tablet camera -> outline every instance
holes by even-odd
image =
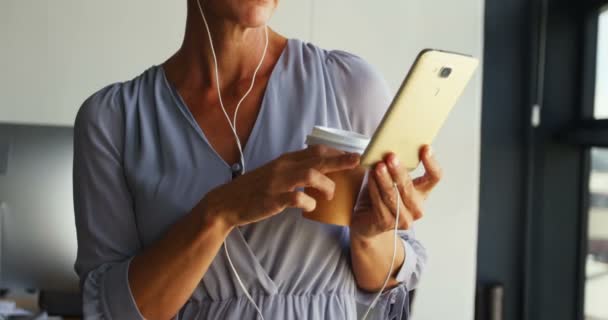
[[[452,69],[449,67],[442,67],[440,70],[439,74],[441,78],[448,78],[452,72]]]

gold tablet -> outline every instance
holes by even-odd
[[[402,84],[361,158],[361,164],[367,168],[382,160],[387,153],[394,152],[402,164],[410,170],[414,170],[419,164],[419,149],[426,144],[431,144],[447,117],[449,112],[454,106],[464,90],[478,65],[478,60],[466,55],[430,49],[426,49],[420,53]]]

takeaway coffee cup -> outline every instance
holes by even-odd
[[[302,215],[309,219],[329,224],[345,226],[349,226],[351,221],[352,215],[365,173],[364,167],[358,167],[350,170],[345,170],[329,173],[327,176],[335,182],[335,190],[333,199],[329,200],[316,189],[306,188],[305,192],[315,198],[316,202],[316,208],[311,212],[306,212]],[[315,126],[311,134],[307,136],[306,144],[310,146],[322,144],[343,151],[362,154],[369,142],[369,138],[363,135],[353,132],[319,126]]]

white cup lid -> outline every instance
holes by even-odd
[[[307,144],[311,145],[318,144],[324,144],[342,150],[352,152],[363,152],[369,143],[370,139],[366,136],[355,132],[320,126],[315,126],[311,134],[307,138]]]

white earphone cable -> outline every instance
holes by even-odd
[[[215,75],[217,86],[218,98],[222,110],[225,116],[233,134],[239,151],[241,166],[242,166],[241,173],[245,173],[245,161],[242,146],[236,130],[237,113],[241,104],[253,89],[256,77],[266,55],[269,41],[268,36],[268,27],[264,25],[265,37],[265,44],[262,56],[253,74],[251,84],[246,92],[237,104],[232,122],[227,112],[223,103],[220,85],[219,71],[217,58],[214,47],[211,34],[200,0],[196,0],[206,29],[209,40],[212,55],[214,62]],[[224,251],[230,266],[240,286],[247,298],[256,310],[260,318],[264,320],[263,314],[247,290],[238,273],[231,259],[227,246],[227,237],[224,241]]]
[[[251,84],[246,92],[236,105],[232,121],[228,114],[223,103],[221,92],[218,63],[212,39],[212,37],[200,0],[197,0],[197,2],[209,40],[212,55],[214,62],[215,76],[217,85],[218,99],[222,110],[225,116],[233,134],[238,148],[241,161],[242,173],[245,173],[245,161],[242,146],[236,130],[237,115],[241,104],[250,93],[254,86],[256,76],[262,65],[266,55],[269,41],[268,32],[268,27],[264,25],[265,37],[265,44],[262,56],[253,74]],[[396,255],[398,234],[398,227],[401,201],[398,189],[396,184],[394,184],[394,189],[397,196],[396,218],[395,221],[394,236],[393,253],[388,274],[381,288],[363,316],[362,320],[366,320],[370,312],[375,306],[385,288],[391,276]],[[230,257],[226,239],[224,242],[224,251],[230,266],[240,286],[247,298],[254,307],[261,319],[264,320],[263,314],[247,290],[238,273]]]
[[[385,280],[381,288],[372,302],[369,306],[367,310],[361,320],[366,320],[368,316],[371,311],[375,306],[386,286],[392,274],[393,270],[393,266],[395,261],[396,255],[398,234],[398,230],[400,210],[400,204],[401,200],[400,195],[397,184],[393,182],[394,191],[396,195],[396,203],[397,201],[395,219],[394,236],[393,253],[390,265],[390,268]]]
[[[235,138],[241,159],[242,173],[245,173],[245,162],[242,147],[236,128],[237,115],[241,104],[250,93],[254,86],[256,76],[262,65],[267,52],[268,44],[269,44],[268,29],[267,25],[264,26],[265,38],[265,44],[262,56],[253,74],[251,83],[248,89],[239,101],[236,106],[233,118],[233,120],[231,120],[224,105],[221,93],[219,73],[217,57],[215,52],[211,34],[200,0],[196,0],[208,35],[212,56],[214,61],[215,75],[217,86],[218,98],[220,105]]]
[[[255,302],[245,287],[232,261],[228,252],[227,243],[227,241],[224,241],[224,249],[227,259],[232,270],[241,288],[248,299],[252,305],[253,305],[261,319],[264,320],[263,314],[262,314],[261,310]]]

